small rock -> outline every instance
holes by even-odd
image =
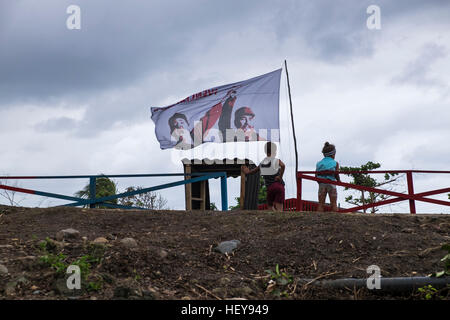
[[[11,281],[6,284],[4,291],[7,296],[15,295],[16,285],[17,287],[17,282],[15,281]]]
[[[8,274],[8,270],[6,266],[0,264],[0,275],[6,275]]]
[[[142,296],[144,300],[155,300],[155,298],[154,294],[150,291],[142,291]]]
[[[225,286],[227,285],[232,281],[228,278],[224,277],[224,278],[219,279],[219,283],[221,286]]]
[[[124,246],[131,249],[133,248],[137,248],[138,246],[138,245],[135,239],[131,238],[125,238],[121,240],[120,243]]]
[[[239,288],[233,288],[231,291],[231,293],[235,296],[241,296],[239,297],[251,295],[253,292],[253,291],[250,287],[246,286]]]
[[[41,292],[42,291],[36,290],[31,293],[34,295],[39,295]]]
[[[224,288],[214,288],[213,290],[212,288],[212,293],[216,294],[214,295],[222,296],[222,297],[226,295],[226,289]]]
[[[164,250],[164,249],[160,249],[158,253],[160,258],[163,259],[167,258],[168,254],[167,251]]]
[[[250,295],[254,292],[253,291],[250,287],[246,286],[245,286],[241,288],[241,293],[244,295]]]
[[[224,254],[229,254],[233,252],[241,243],[239,240],[232,240],[228,241],[222,242],[214,249]]]
[[[74,240],[79,238],[80,236],[80,232],[72,228],[70,228],[68,229],[63,230],[59,231],[56,235],[56,239],[59,241],[66,240]]]
[[[105,238],[103,237],[100,237],[96,238],[96,239],[92,241],[92,243],[97,244],[107,244],[108,242],[109,241]]]
[[[141,288],[137,285],[136,281],[132,278],[125,278],[127,279],[122,279],[118,281],[117,285],[114,290],[114,298],[125,299],[132,299],[132,297],[142,297],[142,292]]]
[[[125,298],[125,299],[129,297],[130,296],[132,292],[131,288],[122,286],[121,286],[114,288],[114,297],[117,298]]]
[[[64,247],[64,243],[47,238],[46,240],[42,240],[38,242],[38,246],[42,248],[43,245],[44,247],[44,249],[51,252],[54,251],[60,250]]]
[[[76,294],[81,294],[82,289],[70,289],[67,287],[67,283],[66,279],[62,278],[59,278],[58,280],[57,278],[53,285],[53,288],[56,294],[71,297],[78,295]]]
[[[112,240],[113,241],[117,239],[117,237],[116,236],[112,234],[109,234],[105,237],[109,240]]]
[[[23,284],[25,285],[29,283],[29,280],[22,276],[16,279],[17,283]]]

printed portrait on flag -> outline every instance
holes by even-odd
[[[186,150],[207,142],[221,143],[230,142],[275,140],[279,139],[279,134],[270,134],[275,130],[279,130],[279,89],[281,69],[247,80],[210,89],[194,94],[175,104],[159,108],[155,107],[151,108],[152,118],[155,124],[155,133],[162,149],[175,148]]]

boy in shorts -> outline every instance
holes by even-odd
[[[334,160],[336,152],[335,146],[326,142],[322,150],[324,157],[321,161],[317,162],[316,167],[316,177],[333,181],[340,181],[339,172],[339,164]],[[319,188],[318,195],[319,203],[317,211],[322,212],[324,211],[324,204],[328,193],[333,212],[337,212],[337,194],[336,185],[319,182]]]

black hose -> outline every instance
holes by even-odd
[[[436,289],[440,289],[450,285],[450,277],[444,277],[440,278],[432,277],[398,277],[388,278],[380,277],[380,289],[371,289],[377,291],[402,292],[409,292],[417,290],[419,288],[429,285],[433,286]],[[344,278],[342,279],[315,281],[310,284],[336,289],[353,288],[368,288],[367,283],[367,279]],[[299,283],[306,283],[311,282],[311,280],[303,279]]]

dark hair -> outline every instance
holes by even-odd
[[[170,117],[168,121],[168,123],[170,127],[170,132],[172,133],[175,128],[175,124],[174,126],[173,121],[174,120],[178,118],[181,118],[185,120],[188,125],[189,125],[189,123],[185,115],[180,113],[176,113]]]
[[[240,119],[243,115],[251,115],[253,118],[255,115],[252,110],[248,107],[242,107],[238,109],[237,109],[235,113],[235,117],[234,122],[236,128],[241,128]]]
[[[334,145],[329,143],[330,142],[325,142],[324,146],[322,150],[322,152],[324,155],[328,154],[332,154],[333,152],[333,155],[336,151],[336,149]]]
[[[270,141],[265,144],[265,151],[267,155],[273,155],[275,152],[276,154],[277,148],[276,144]]]

